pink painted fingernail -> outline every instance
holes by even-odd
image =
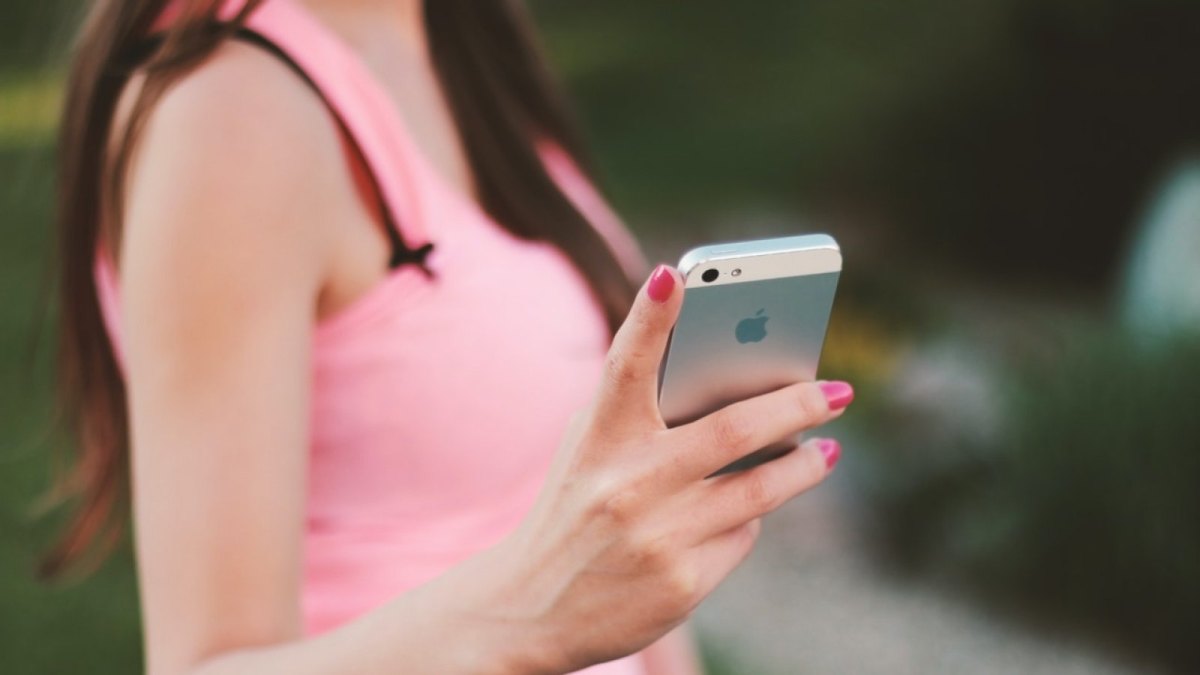
[[[666,265],[659,264],[655,269],[650,278],[647,289],[648,296],[656,302],[661,303],[665,302],[670,297],[675,285],[675,279],[670,270]]]
[[[828,469],[833,469],[840,457],[841,453],[841,448],[839,442],[833,439],[821,439],[817,441],[817,447],[823,456]]]
[[[849,383],[842,381],[825,381],[818,384],[818,385],[825,397],[828,405],[831,410],[839,410],[849,405],[854,400],[854,391]]]

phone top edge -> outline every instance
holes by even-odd
[[[801,275],[841,272],[842,258],[836,239],[826,234],[803,235],[730,243],[721,243],[703,246],[690,250],[681,258],[678,269],[685,280],[685,287],[704,287]],[[716,268],[720,274],[714,281],[702,281],[699,274],[692,274],[703,268]]]

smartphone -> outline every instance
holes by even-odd
[[[660,374],[659,405],[667,426],[682,425],[702,417],[726,405],[798,382],[815,380],[842,264],[841,252],[835,240],[826,234],[816,234],[702,246],[683,255],[678,267],[686,288],[682,309],[672,333]],[[716,473],[747,469],[785,454],[797,445],[794,438],[759,450],[738,460]]]

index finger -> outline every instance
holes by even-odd
[[[672,328],[678,316],[683,297],[683,286],[676,270],[666,265],[658,265],[639,291],[628,316],[615,335],[605,362],[604,375],[597,402],[597,414],[601,419],[612,418],[636,419],[643,422],[654,421],[661,424],[657,402],[659,369]]]

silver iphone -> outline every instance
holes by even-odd
[[[670,427],[685,424],[731,403],[802,381],[814,381],[842,265],[841,249],[829,235],[815,234],[699,247],[685,254],[677,267],[685,281],[685,298],[662,365],[659,402],[663,418]],[[740,459],[718,473],[749,468],[788,452],[796,443],[783,441]]]

